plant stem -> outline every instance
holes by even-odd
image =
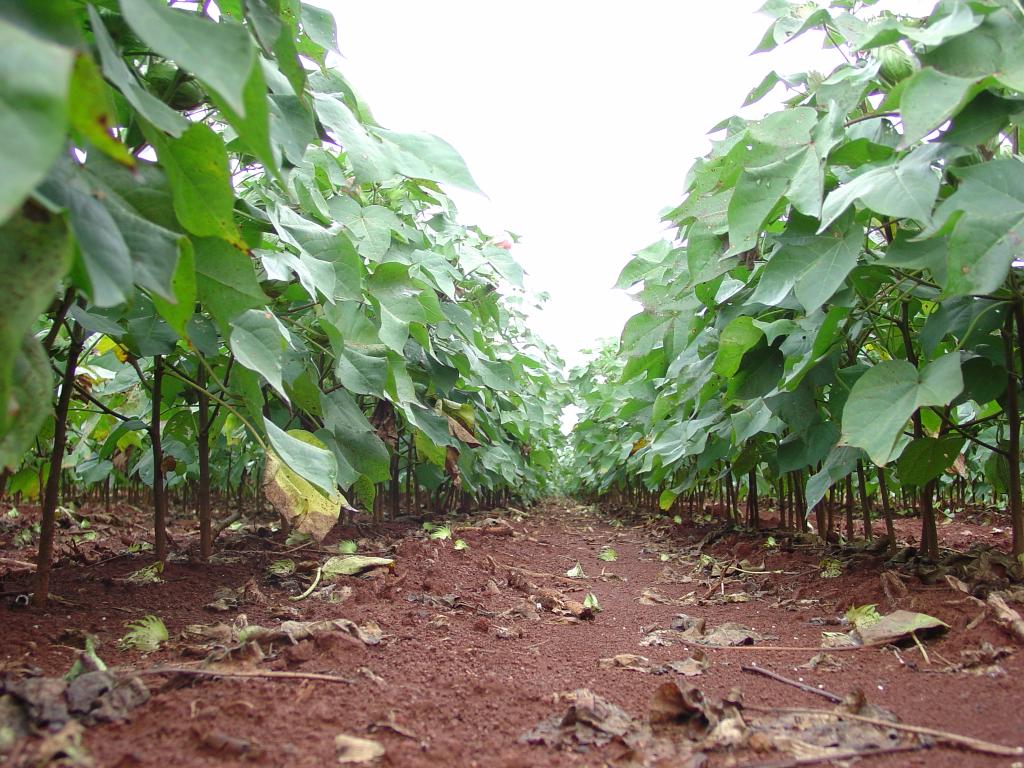
[[[166,495],[164,485],[163,454],[161,436],[161,406],[162,384],[164,368],[162,355],[155,355],[154,360],[151,399],[151,417],[149,431],[151,440],[153,463],[153,486],[152,491],[154,510],[154,551],[157,561],[166,562],[168,552],[166,528]]]
[[[85,333],[81,326],[74,322],[72,327],[70,344],[61,383],[61,388],[56,409],[53,443],[49,463],[49,470],[41,513],[41,524],[33,598],[33,605],[39,609],[47,605],[55,535],[56,511],[58,503],[62,466],[67,440],[67,420],[78,360],[84,344]]]

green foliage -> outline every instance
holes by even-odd
[[[148,615],[137,621],[124,624],[130,630],[120,639],[119,646],[123,649],[131,649],[146,653],[150,653],[159,649],[161,645],[170,639],[167,629],[160,617]]]
[[[353,540],[343,540],[338,542],[337,549],[340,554],[344,555],[355,554],[358,549],[357,543]]]
[[[164,564],[160,561],[156,561],[150,565],[137,570],[124,577],[127,582],[138,585],[159,583],[163,580],[160,575],[163,571]]]
[[[274,576],[281,577],[291,576],[296,570],[296,563],[291,559],[287,558],[273,561],[267,568],[268,573]]]
[[[915,19],[875,10],[872,3],[833,2],[815,7],[783,0],[763,6],[773,21],[758,50],[769,50],[800,34],[820,34],[837,53],[832,71],[771,75],[747,97],[750,105],[785,83],[784,106],[756,120],[733,116],[713,128],[712,150],[690,168],[684,200],[664,217],[672,236],[638,252],[622,270],[617,287],[632,288],[643,309],[627,322],[620,338],[571,374],[581,413],[572,437],[570,477],[584,494],[652,494],[666,511],[686,492],[714,487],[760,485],[800,482],[810,511],[865,461],[892,467],[890,490],[953,482],[954,475],[999,478],[1009,454],[1006,381],[1017,382],[1010,364],[1019,356],[1024,334],[1009,317],[1022,301],[1019,260],[1024,229],[1024,163],[1019,150],[1024,12],[1016,2],[939,2],[929,17]]]
[[[854,628],[859,629],[873,625],[879,622],[881,617],[877,611],[877,606],[874,604],[859,606],[854,606],[848,609],[844,615],[845,618]]]
[[[7,130],[0,160],[0,234],[9,299],[0,327],[0,464],[12,470],[9,491],[35,496],[45,475],[45,446],[53,437],[51,370],[63,371],[72,330],[86,336],[71,410],[67,470],[83,486],[160,478],[168,488],[197,482],[200,407],[210,416],[209,459],[214,488],[232,488],[268,469],[308,503],[289,518],[308,516],[311,500],[350,509],[346,496],[371,505],[399,453],[403,474],[473,496],[506,490],[527,501],[553,489],[563,387],[557,354],[525,326],[521,268],[482,230],[461,224],[445,187],[478,188],[459,154],[438,136],[391,131],[377,124],[344,76],[325,67],[328,51],[338,49],[332,14],[301,3],[172,4],[163,0],[113,0],[91,5],[61,1],[54,13],[32,5],[0,21],[0,122]],[[149,425],[156,356],[164,369],[160,425]],[[158,471],[145,456],[155,430],[173,461]],[[385,405],[391,417],[387,429],[371,418]]]

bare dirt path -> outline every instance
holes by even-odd
[[[861,690],[860,711],[1012,746],[1024,744],[1024,660],[1010,638],[988,618],[972,625],[980,609],[946,585],[899,579],[906,591],[882,588],[878,557],[852,558],[837,579],[821,579],[817,553],[768,550],[756,540],[732,535],[696,552],[705,529],[635,523],[610,525],[576,503],[549,503],[525,516],[506,511],[500,524],[456,533],[469,547],[456,552],[451,540],[428,540],[419,529],[396,526],[362,546],[394,558],[394,568],[339,579],[298,602],[290,600],[308,586],[309,578],[271,579],[265,570],[285,545],[238,537],[216,565],[169,563],[161,584],[135,586],[118,580],[149,561],[126,557],[94,568],[58,568],[54,592],[67,600],[45,614],[11,609],[0,613],[0,671],[11,679],[30,672],[61,675],[71,666],[85,632],[98,637],[102,659],[121,670],[198,664],[204,654],[225,655],[221,669],[321,674],[344,678],[344,683],[319,679],[145,675],[152,696],[123,723],[93,724],[81,737],[96,766],[233,765],[319,766],[339,764],[339,733],[375,740],[387,751],[372,764],[398,766],[801,765],[793,760],[882,738],[912,750],[864,759],[869,765],[1010,766],[1024,758],[987,756],[937,743],[922,752],[915,737],[875,730],[867,737],[840,731],[832,745],[796,714],[783,725],[760,726],[756,707],[834,708],[824,697],[740,668],[753,665],[841,697]],[[812,651],[770,651],[766,646],[819,647],[825,632],[848,632],[837,621],[849,607],[874,603],[881,614],[897,609],[925,612],[950,624],[947,634],[896,651],[892,647],[832,652],[811,670]],[[667,682],[684,691],[696,685],[708,702],[741,701],[750,709],[708,706],[703,714],[676,708],[652,736],[649,716],[655,693]],[[125,622],[149,613],[162,617],[171,641],[149,656],[116,648]],[[238,627],[342,619],[354,623],[308,627],[291,640],[271,634],[242,645]],[[757,633],[753,649],[714,649],[699,644],[738,638],[712,632],[733,622]],[[984,643],[1010,651],[993,663],[949,673]],[[19,742],[6,764],[31,764],[39,739]],[[537,725],[574,711],[581,724],[561,729]],[[227,635],[187,634],[189,626],[220,624]],[[576,618],[588,594],[602,609],[591,618]],[[329,556],[299,551],[291,556],[313,568]],[[203,608],[219,597],[227,600],[223,614]],[[601,721],[605,701],[622,709]],[[605,547],[614,548],[615,560],[598,559]],[[578,562],[585,578],[566,577]],[[11,577],[4,591],[17,591],[18,577]]]

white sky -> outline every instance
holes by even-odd
[[[832,60],[838,54],[821,52],[814,34],[769,54],[749,56],[770,21],[755,12],[764,0],[634,0],[628,3],[603,0],[525,0],[501,4],[476,0],[391,0],[384,2],[317,0],[337,17],[342,70],[368,103],[380,124],[399,130],[421,130],[437,134],[456,146],[489,199],[453,190],[463,221],[497,234],[509,229],[524,239],[511,251],[528,272],[528,288],[552,296],[544,310],[531,316],[531,325],[573,365],[583,359],[579,352],[602,337],[615,337],[639,305],[610,287],[631,254],[661,237],[660,211],[681,201],[685,173],[696,158],[710,150],[706,130],[738,110],[746,94],[773,68],[784,75]]]

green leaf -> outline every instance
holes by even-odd
[[[179,113],[172,109],[142,87],[126,65],[117,50],[114,43],[95,8],[91,4],[88,8],[90,24],[100,56],[103,75],[119,90],[129,103],[144,118],[162,131],[176,137],[185,131],[189,124]]]
[[[245,107],[243,113],[236,110],[229,101],[218,96],[216,92],[211,92],[211,98],[237,133],[240,141],[252,154],[258,158],[269,171],[280,179],[280,158],[271,143],[270,128],[270,117],[266,83],[263,74],[263,68],[259,57],[254,57],[251,70],[243,91],[242,96]]]
[[[194,123],[177,139],[167,138],[152,130],[147,131],[147,137],[154,146],[170,180],[175,212],[180,223],[191,234],[201,237],[219,237],[239,248],[246,248],[233,219],[234,193],[231,184],[227,153],[223,139],[208,126],[202,123]]]
[[[897,162],[867,170],[829,194],[823,207],[819,232],[826,230],[849,206],[858,201],[875,213],[895,218],[912,218],[924,224],[930,223],[932,209],[938,195],[940,183],[939,175],[931,166],[937,155],[934,147],[922,147],[912,152]]]
[[[388,361],[383,357],[369,354],[354,347],[346,346],[337,354],[335,373],[340,383],[352,393],[382,397],[385,391],[388,369]]]
[[[945,74],[931,67],[925,67],[905,81],[900,102],[900,109],[904,126],[901,147],[907,147],[924,138],[956,114],[969,100],[976,79],[957,77]]]
[[[380,339],[397,353],[403,354],[410,323],[418,323],[437,322],[445,318],[439,311],[435,313],[428,310],[420,295],[429,290],[424,285],[409,277],[408,268],[404,265],[393,262],[379,264],[366,283],[367,292],[377,302],[380,312]]]
[[[960,452],[964,439],[955,437],[945,438],[922,437],[911,442],[904,450],[897,463],[897,475],[903,484],[920,487],[943,474],[953,463]]]
[[[731,252],[739,252],[755,247],[757,240],[769,216],[780,202],[791,180],[786,175],[775,175],[760,173],[756,171],[744,171],[737,182],[734,193],[730,201],[728,212]]]
[[[944,287],[947,295],[985,294],[994,292],[1004,283],[1012,261],[1020,256],[1024,232],[1024,165],[1015,157],[987,162],[957,171],[962,181],[953,195],[941,205],[936,214],[936,222],[941,221],[958,211],[962,211],[948,240],[947,272]]]
[[[301,3],[301,22],[303,30],[313,42],[330,51],[338,52],[336,26],[334,17],[330,10],[317,7],[308,3]]]
[[[160,618],[153,615],[148,615],[137,621],[127,623],[128,633],[120,639],[118,645],[122,650],[130,649],[145,653],[158,651],[161,645],[169,640],[168,630]]]
[[[0,19],[0,114],[0,134],[4,137],[0,154],[0,222],[6,221],[42,179],[63,150],[68,119],[68,96],[74,57],[72,50],[34,36],[5,19]]]
[[[239,115],[244,115],[246,110],[244,91],[256,57],[249,33],[242,26],[223,17],[219,23],[194,12],[173,8],[162,0],[120,0],[121,9],[127,22],[138,36],[158,53],[174,62],[197,77],[211,90],[215,92]]]
[[[842,444],[863,448],[877,465],[884,466],[890,459],[896,442],[913,413],[922,407],[947,405],[960,393],[963,387],[959,353],[954,352],[943,356],[929,364],[919,373],[910,363],[900,360],[886,361],[873,366],[855,382],[844,409],[842,421]]]
[[[320,393],[320,401],[325,426],[335,437],[339,467],[338,482],[343,488],[352,485],[361,475],[376,483],[384,482],[390,477],[390,457],[387,448],[377,435],[367,418],[348,392],[342,389],[337,389],[327,394]]]
[[[19,419],[18,394],[12,411],[11,394],[16,365],[25,347],[25,338],[40,315],[53,300],[60,280],[68,269],[70,258],[70,237],[63,217],[51,213],[30,202],[0,228],[0,273],[4,276],[6,296],[0,318],[0,434],[4,434],[8,424]]]
[[[49,176],[38,189],[38,193],[54,204],[66,208],[85,274],[75,273],[75,283],[90,295],[95,305],[103,307],[122,303],[132,295],[132,282],[170,300],[175,297],[171,283],[183,242],[181,235],[140,216],[139,212],[95,174],[67,158],[55,164]]]
[[[397,172],[381,141],[377,138],[368,134],[364,127],[342,100],[330,95],[314,94],[314,104],[317,115],[327,129],[332,132],[344,148],[347,157],[355,172],[356,180],[362,183],[376,183],[386,181],[394,177]]]
[[[228,336],[230,332],[230,321],[246,310],[267,305],[269,300],[260,287],[251,259],[245,254],[222,240],[213,238],[194,239],[197,288],[200,301],[212,314],[223,336]]]
[[[70,121],[72,128],[103,152],[124,165],[134,166],[136,162],[127,147],[110,132],[115,124],[108,88],[94,60],[88,55],[81,54],[76,58],[73,72],[69,104]]]
[[[251,309],[243,313],[231,321],[230,347],[238,362],[247,368],[260,374],[286,402],[289,401],[282,382],[282,375],[285,353],[290,344],[290,334],[277,318],[268,310]]]
[[[855,470],[857,461],[863,454],[857,449],[839,445],[832,448],[819,471],[808,478],[805,489],[807,509],[811,509],[823,499],[830,488]]]
[[[313,436],[300,430],[293,430],[286,432],[264,417],[264,424],[270,444],[276,454],[289,468],[329,497],[338,496],[337,479],[337,465],[333,454],[328,450]]]
[[[435,443],[424,433],[420,430],[415,430],[413,435],[417,456],[437,466],[442,467],[445,465],[446,453],[446,447]]]
[[[186,325],[194,314],[197,291],[194,253],[191,242],[182,237],[180,253],[171,283],[174,301],[162,297],[155,293],[151,297],[155,307],[168,323],[183,338],[187,338]]]
[[[358,251],[363,257],[372,262],[380,262],[390,247],[392,231],[401,229],[401,222],[393,212],[379,205],[361,206],[354,200],[348,197],[334,197],[327,202],[331,213],[349,233]]]
[[[386,567],[391,568],[394,563],[394,559],[372,556],[352,555],[330,557],[323,565],[323,573],[325,577],[331,579],[341,576],[353,576],[372,568]]]
[[[845,234],[838,230],[824,235],[798,237],[785,241],[780,249],[772,256],[763,270],[756,289],[750,299],[750,303],[760,303],[772,306],[782,304],[790,290],[794,290],[797,299],[809,314],[817,309],[834,295],[856,264],[861,250],[863,231],[859,226],[852,226]]]
[[[24,338],[21,349],[15,357],[11,371],[9,394],[6,404],[7,426],[0,426],[0,468],[15,470],[22,462],[37,436],[44,422],[52,412],[52,401],[54,385],[48,357],[39,341],[28,333]]]
[[[727,378],[733,376],[739,369],[744,354],[755,346],[763,337],[763,332],[755,326],[752,318],[745,316],[740,316],[731,321],[721,333],[714,365],[712,370],[719,375]]]
[[[402,175],[412,178],[428,180],[482,194],[461,156],[449,143],[438,137],[427,133],[401,133],[375,127],[371,131],[385,142],[385,146],[390,145],[387,150],[396,171]]]

